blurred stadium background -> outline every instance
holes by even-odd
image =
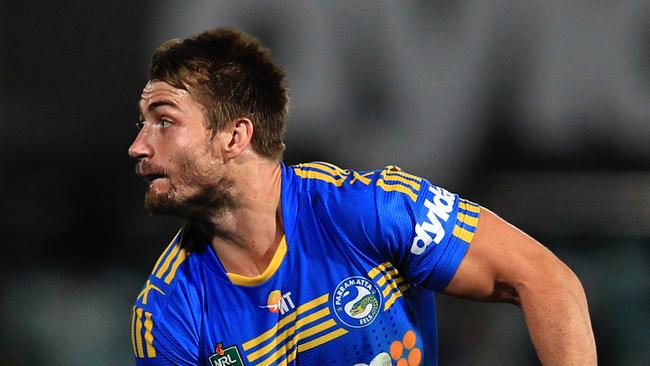
[[[647,365],[650,349],[650,4],[647,0],[599,1],[412,1],[408,2],[206,1],[3,1],[0,14],[0,191],[0,234],[5,242],[0,257],[0,365],[131,365],[130,307],[158,255],[181,220],[149,217],[142,208],[143,183],[136,177],[126,151],[135,134],[136,108],[151,51],[164,40],[224,25],[238,26],[265,41],[287,73],[293,100],[288,125],[286,162],[325,160],[350,168],[379,168],[393,163],[488,207],[544,242],[574,269],[586,286],[602,365]],[[537,363],[519,310],[509,305],[471,303],[440,297],[441,365],[533,365]]]

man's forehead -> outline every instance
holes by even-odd
[[[184,113],[194,110],[205,112],[205,108],[204,104],[197,100],[190,91],[174,87],[166,82],[158,80],[150,80],[145,86],[142,91],[141,98],[138,102],[138,112],[141,117],[147,113],[163,107],[171,108]]]
[[[177,88],[163,81],[157,80],[150,80],[145,86],[142,91],[140,103],[146,105],[147,105],[153,102],[158,98],[171,98],[176,100],[180,100],[188,98],[192,98],[187,90]]]

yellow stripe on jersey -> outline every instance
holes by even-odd
[[[355,171],[349,171],[352,173],[353,177],[350,181],[350,185],[354,184],[356,181],[360,181],[361,183],[365,185],[369,185],[371,182],[371,178],[368,176],[372,176],[376,173],[372,172],[368,172],[363,174],[361,174]]]
[[[368,276],[373,279],[379,274],[383,275],[375,281],[379,287],[383,287],[386,282],[392,280],[393,275],[398,276],[399,274],[397,269],[389,262],[385,262],[373,268],[368,272]]]
[[[417,193],[414,193],[409,187],[398,184],[386,184],[382,178],[377,181],[377,186],[387,192],[391,192],[396,191],[405,194],[414,202],[417,200]]]
[[[382,174],[397,175],[413,181],[417,183],[419,183],[424,179],[422,178],[405,172],[400,168],[399,167],[394,165],[389,165],[391,166],[386,166],[381,172]]]
[[[336,326],[336,323],[332,318],[327,321],[316,325],[300,332],[292,339],[263,361],[257,364],[259,366],[267,366],[272,364],[282,357],[283,355],[287,355],[288,351],[302,339],[310,337],[332,327]],[[310,349],[326,342],[331,339],[323,339],[323,341],[307,349]],[[304,344],[308,344],[324,337],[322,336]],[[300,348],[303,345],[298,345],[298,352],[302,352]]]
[[[146,305],[148,301],[148,297],[151,290],[155,290],[159,292],[163,295],[165,295],[165,293],[159,288],[151,283],[148,279],[144,287],[140,293],[138,294],[137,299],[141,298],[142,296],[142,305]]]
[[[339,177],[342,178],[347,176],[348,172],[332,164],[327,163],[323,162],[313,162],[311,163],[303,163],[298,165],[299,168],[313,168],[322,170],[330,174],[335,177]]]
[[[368,274],[370,278],[374,278],[388,267],[392,267],[392,264],[389,262],[385,262],[371,269],[368,273]]]
[[[458,215],[458,221],[463,224],[465,224],[475,228],[477,227],[479,219],[478,217],[468,215],[464,212],[460,211]]]
[[[417,195],[421,187],[420,183],[422,179],[413,175],[403,172],[399,167],[393,166],[388,166],[382,170],[380,174],[380,178],[377,182],[377,186],[387,192],[392,192],[394,191],[404,193],[414,202],[417,200]]]
[[[136,312],[136,324],[135,328],[136,348],[136,355],[140,358],[144,358],[144,352],[142,334],[142,330],[143,326],[142,321],[143,309],[137,307]]]
[[[145,317],[146,319],[144,323],[145,330],[144,339],[146,344],[147,354],[147,358],[156,358],[156,351],[153,345],[154,337],[152,332],[153,326],[153,321],[151,317],[153,315],[149,312],[145,312]]]
[[[304,352],[308,350],[318,346],[322,344],[337,338],[348,333],[348,331],[342,328],[339,328],[335,330],[311,341],[304,344],[298,345],[287,358],[277,365],[280,366],[287,366],[287,363],[290,363],[295,360],[298,352]]]
[[[456,225],[453,230],[453,235],[458,238],[468,243],[471,243],[472,239],[473,239],[474,233],[469,231],[464,228],[463,228],[458,225]]]
[[[480,206],[466,200],[460,199],[459,205],[458,224],[454,228],[452,234],[456,237],[470,244],[474,236],[474,232],[467,229],[462,226],[467,226],[474,229],[478,226],[479,217],[468,214],[468,212],[480,214]]]
[[[397,279],[399,277],[397,269],[393,268],[392,270],[387,270],[385,271],[385,275],[378,279],[377,283],[379,286],[383,286],[386,282],[387,281],[392,280],[394,275]]]
[[[328,307],[326,307],[307,316],[303,318],[297,320],[295,324],[296,329],[300,328],[305,325],[315,321],[324,317],[330,314],[330,311]]]
[[[182,263],[186,260],[190,253],[186,249],[182,249],[179,253],[172,266],[171,269],[168,274],[165,278],[165,283],[170,284],[173,279],[174,278],[178,268]]]
[[[397,285],[398,285],[405,281],[403,277],[399,276],[401,277],[397,277],[391,282],[389,282],[382,292],[383,297],[386,298],[390,292],[394,289],[397,289]]]
[[[347,174],[348,171],[345,169],[343,169],[334,164],[322,161],[317,161],[319,162],[312,162],[314,163],[328,166],[340,172],[343,172]]]
[[[333,184],[338,187],[342,186],[349,176],[351,171],[343,169],[335,165],[324,162],[313,162],[311,163],[303,163],[292,167],[296,175],[302,178],[314,179],[324,181]],[[367,186],[370,182],[366,175],[360,175],[353,171],[355,180],[359,180]]]
[[[295,334],[295,330],[302,328],[303,326],[316,321],[330,314],[330,311],[328,307],[326,307],[304,318],[302,318],[295,322],[293,326],[287,329],[281,333],[267,345],[248,355],[247,357],[250,362],[252,362],[258,359],[267,354],[277,347],[280,343],[289,337]]]
[[[393,305],[396,300],[402,296],[403,292],[407,290],[410,287],[407,283],[406,285],[400,286],[397,292],[393,292],[391,296],[386,302],[384,306],[384,311],[387,311]]]
[[[342,186],[346,178],[336,178],[326,174],[319,172],[311,170],[302,170],[299,168],[293,168],[296,175],[302,178],[314,179],[324,181],[333,184],[338,187]]]
[[[137,351],[136,344],[136,309],[134,306],[132,309],[132,315],[131,334],[131,338],[134,355],[137,357],[141,357]]]
[[[398,287],[398,286],[406,281],[404,277],[400,276],[398,270],[389,261],[384,263],[380,264],[373,268],[368,273],[369,277],[372,278],[381,289],[383,298],[386,300],[384,306],[384,311],[388,310],[393,305],[396,300],[402,296],[402,292],[407,290],[410,286],[408,284],[404,284]]]
[[[459,204],[459,208],[466,211],[476,213],[480,213],[480,206],[466,200],[460,200]]]
[[[414,182],[419,183],[424,179],[422,178],[417,176],[403,171],[401,169],[399,170],[387,170],[386,173],[390,175],[399,175],[407,179],[413,180]]]
[[[261,348],[247,355],[247,359],[249,363],[257,362],[256,365],[266,366],[271,364],[284,365],[296,358],[296,352],[300,352],[301,347],[300,340],[319,335],[321,336],[305,344],[315,347],[348,332],[344,330],[341,334],[341,328],[336,329],[332,332],[326,333],[330,329],[335,328],[337,324],[330,314],[330,309],[327,305],[329,294],[325,294],[319,297],[299,306],[295,311],[280,321],[277,325],[255,338],[241,345],[245,351],[250,350],[270,339],[270,342]],[[297,319],[297,315],[323,305],[325,306],[305,317]],[[273,339],[274,335],[282,328],[286,328]],[[292,354],[288,353],[293,349]]]
[[[179,267],[187,258],[191,254],[187,249],[181,248],[182,244],[182,237],[180,242],[179,240],[171,249],[172,250],[167,250],[168,254],[162,264],[157,264],[154,268],[154,272],[156,277],[163,280],[163,276],[167,273],[167,274],[164,279],[164,283],[170,284],[173,279],[174,278]],[[159,258],[159,262],[166,255],[164,254]],[[169,274],[167,272],[169,269]]]
[[[415,192],[419,192],[420,188],[419,180],[415,181],[416,177],[407,173],[399,171],[396,172],[384,171],[381,174],[381,175],[385,181],[389,181],[400,182],[413,188]]]
[[[358,181],[365,185],[369,185],[372,181],[370,177],[376,173],[374,172],[368,172],[361,174],[353,170],[347,169],[343,169],[333,164],[325,162],[314,162],[310,163],[303,163],[293,167],[296,174],[300,177],[322,180],[336,185],[340,187],[347,181],[348,177],[352,176],[352,179],[349,181],[351,185]],[[318,169],[322,171],[321,172],[312,170],[310,169]]]
[[[301,314],[327,302],[330,298],[328,293],[319,297],[297,307],[295,311],[279,321],[276,325],[266,331],[257,337],[250,340],[241,345],[246,351],[256,346],[269,339],[281,329],[289,323],[295,320],[297,315]]]
[[[157,278],[162,279],[163,275],[167,272],[172,261],[177,255],[180,250],[180,245],[176,244],[172,249],[167,257],[156,273],[155,275]]]
[[[256,346],[269,339],[287,324],[295,320],[298,312],[293,312],[281,320],[274,326],[257,337],[250,340],[242,344],[243,349],[246,351]]]
[[[300,353],[316,347],[332,340],[348,333],[348,331],[343,328],[338,328],[338,329],[303,344],[298,345],[297,350]]]
[[[172,249],[173,248],[176,241],[177,241],[184,231],[186,224],[184,224],[171,241],[163,252],[163,253],[158,259],[156,263],[152,272],[153,273],[154,273],[158,270],[162,260]]]

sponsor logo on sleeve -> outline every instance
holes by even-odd
[[[414,228],[415,234],[411,247],[411,252],[416,255],[422,254],[427,247],[432,243],[439,244],[445,236],[445,230],[443,225],[449,218],[449,214],[453,209],[455,201],[455,196],[444,189],[436,186],[431,186],[428,191],[433,194],[433,200],[425,199],[424,205],[428,211],[425,220],[421,223],[417,223]]]

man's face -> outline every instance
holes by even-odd
[[[150,184],[145,197],[145,205],[149,211],[155,214],[169,214],[193,218],[200,218],[215,210],[220,211],[232,206],[234,202],[229,192],[232,185],[224,176],[224,166],[217,139],[208,125],[204,107],[192,97],[188,91],[176,88],[162,81],[150,81],[143,90],[139,104],[141,127],[139,133],[129,149],[129,155],[137,160],[136,173],[142,177]]]

